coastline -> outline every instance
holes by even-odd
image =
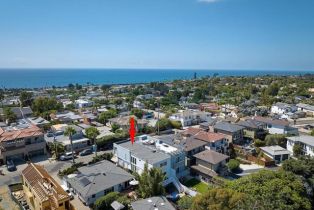
[[[244,70],[187,70],[160,69],[162,70],[154,69],[80,69],[39,69],[0,69],[0,88],[23,88],[30,89],[56,86],[57,87],[64,87],[71,83],[73,84],[88,85],[86,84],[100,85],[104,84],[109,85],[119,85],[142,84],[153,82],[165,82],[177,80],[188,80],[194,78],[194,73],[196,73],[197,78],[209,76],[210,77],[215,75],[219,77],[234,76],[257,77],[269,75],[274,76],[296,76],[308,74],[314,74],[314,71],[288,71],[280,70],[276,71]]]

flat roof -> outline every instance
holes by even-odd
[[[303,143],[314,147],[314,137],[312,136],[311,136],[304,135],[300,136],[286,137],[288,138],[286,139],[297,142],[301,142]]]
[[[160,162],[169,158],[170,158],[170,155],[167,154],[157,150],[156,148],[150,147],[146,145],[136,142],[133,144],[129,141],[118,144],[116,143],[118,145],[129,150],[132,154],[132,156],[134,156],[148,162],[148,163],[153,164]]]
[[[269,154],[274,155],[272,156],[276,155],[291,154],[291,152],[287,150],[286,149],[281,147],[277,145],[273,146],[260,147],[260,149]]]

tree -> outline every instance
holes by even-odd
[[[193,197],[185,196],[179,199],[181,200],[178,201],[178,205],[180,210],[190,210],[192,206],[193,200],[194,200]]]
[[[257,147],[262,147],[266,145],[266,142],[259,139],[255,139],[254,142],[254,146]]]
[[[73,140],[72,138],[74,134],[75,136],[76,132],[76,131],[73,127],[69,126],[65,129],[64,135],[69,137],[70,142],[71,146],[72,160],[73,164],[75,164],[74,156],[73,147]]]
[[[171,128],[172,127],[171,124],[170,120],[166,118],[161,118],[161,119],[157,121],[156,126],[156,128],[157,130],[159,125],[159,131],[163,131]]]
[[[138,119],[142,119],[142,118],[144,114],[144,113],[141,109],[133,108],[131,111],[131,115],[135,115]]]
[[[3,107],[3,101],[5,97],[4,92],[1,88],[0,90],[0,99],[2,109]]]
[[[226,183],[226,187],[241,193],[244,193],[247,197],[252,198],[249,200],[256,202],[256,200],[259,205],[264,207],[258,209],[273,209],[284,210],[288,209],[299,210],[307,210],[311,209],[311,204],[309,199],[307,198],[305,188],[300,178],[292,173],[291,172],[279,171],[261,170],[261,171],[246,176],[238,179],[234,181]],[[253,206],[255,204],[250,204]]]
[[[180,121],[172,121],[171,119],[170,123],[172,127],[173,128],[177,129],[181,129],[182,127],[182,125]]]
[[[154,196],[156,196],[164,194],[165,190],[162,184],[165,178],[165,176],[160,168],[155,168],[148,169],[148,164],[146,163],[144,167],[144,169],[141,175],[137,173],[135,173],[135,177],[137,181],[138,179],[139,184],[138,189],[138,193],[142,198],[146,198]]]
[[[240,164],[238,160],[232,159],[227,163],[227,165],[228,169],[233,172],[237,171],[239,168]]]
[[[86,129],[85,132],[87,137],[92,140],[92,144],[95,145],[96,143],[96,139],[99,134],[100,136],[100,134],[99,130],[95,127],[90,127]],[[97,150],[96,148],[95,155],[96,157],[97,155]]]
[[[15,114],[11,109],[11,108],[8,107],[4,109],[4,113],[2,114],[4,114],[4,118],[7,120],[9,124],[16,121],[17,118]]]
[[[33,93],[31,92],[22,91],[19,97],[19,99],[22,107],[23,106],[31,106],[32,102]]]
[[[117,133],[115,132],[120,129],[120,126],[117,124],[113,123],[111,126],[111,130],[113,133]]]
[[[265,137],[265,142],[267,146],[278,145],[284,147],[286,146],[286,139],[285,135],[279,134],[270,134]]]
[[[230,210],[235,208],[240,203],[244,200],[245,196],[243,193],[240,193],[230,189],[218,188],[213,188],[204,194],[196,196],[192,204],[192,206],[191,210],[206,210],[210,209],[215,210]]]
[[[299,144],[295,144],[293,147],[293,155],[296,157],[298,157],[302,155],[303,149],[301,145]]]
[[[41,115],[42,117],[46,118],[48,117],[52,110],[60,111],[63,109],[63,105],[54,98],[43,97],[39,97],[35,99],[32,104],[32,109],[37,115]]]
[[[119,192],[111,192],[97,199],[95,203],[94,209],[97,210],[111,209],[111,203],[119,198]]]
[[[49,150],[52,155],[55,159],[59,159],[60,154],[64,153],[65,151],[65,146],[59,142],[49,142],[48,145]]]
[[[116,110],[112,109],[109,110],[104,112],[103,112],[99,115],[98,120],[100,123],[105,124],[108,122],[108,119],[113,118],[117,116],[117,114]]]

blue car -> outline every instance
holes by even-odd
[[[7,163],[7,167],[8,171],[15,171],[16,169],[16,167],[13,161],[12,160],[8,160]]]

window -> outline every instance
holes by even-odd
[[[61,203],[60,202],[59,207],[63,206],[63,203]]]
[[[167,162],[164,162],[160,164],[160,167],[166,166],[167,164]]]
[[[95,198],[96,195],[94,194],[93,193],[92,198]]]
[[[136,162],[137,162],[135,157],[131,157],[131,163],[136,164]]]

